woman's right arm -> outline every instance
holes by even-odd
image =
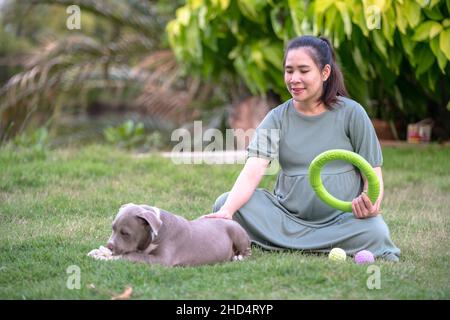
[[[232,219],[233,214],[237,211],[248,201],[259,184],[268,166],[270,161],[264,158],[250,157],[246,162],[246,163],[229,194],[225,203],[218,212],[206,215],[207,218],[221,218]]]

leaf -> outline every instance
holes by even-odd
[[[387,60],[388,58],[386,46],[384,40],[384,39],[379,31],[380,30],[373,30],[371,33],[373,37],[375,44],[376,47],[383,57]]]
[[[282,71],[283,52],[281,46],[273,44],[269,45],[265,45],[261,47],[263,48],[261,49],[265,59],[266,60],[271,63],[274,67]]]
[[[444,54],[440,49],[439,44],[439,39],[440,38],[436,37],[432,39],[429,44],[431,49],[433,53],[436,57],[438,62],[439,67],[444,74],[445,74],[445,68],[447,63],[447,59]]]
[[[201,5],[202,7],[202,3],[203,1],[201,0],[188,0],[187,2],[189,5],[191,10],[194,10],[200,7]]]
[[[411,28],[414,28],[420,22],[421,14],[421,9],[419,5],[414,1],[405,1],[403,7],[405,11],[405,15],[408,22]]]
[[[338,49],[341,43],[345,40],[344,23],[340,17],[336,17],[333,30],[333,34],[332,43],[334,48],[337,49]]]
[[[364,35],[364,36],[368,37],[368,31],[366,23],[365,15],[362,4],[359,2],[355,2],[357,3],[353,3],[352,8],[352,15],[351,13],[352,22],[358,26],[361,30]]]
[[[417,41],[422,41],[429,40],[427,39],[434,37],[436,34],[436,30],[438,34],[442,29],[442,27],[440,23],[433,21],[428,21],[421,23],[416,29],[414,34],[412,38],[412,40]],[[432,35],[433,32],[433,36]]]
[[[429,5],[430,0],[413,0],[419,4],[421,8],[425,7],[425,6]],[[408,0],[410,1],[412,0]]]
[[[124,130],[124,135],[127,136],[127,137],[132,135],[134,128],[134,122],[131,120],[127,120],[124,124],[123,128]]]
[[[424,14],[430,19],[438,21],[442,20],[444,16],[442,14],[439,8],[439,6],[434,6],[432,9],[426,8],[423,9]]]
[[[251,59],[263,72],[267,67],[264,61],[264,56],[259,46],[257,45],[252,45],[251,52]]]
[[[205,29],[207,25],[206,18],[207,11],[208,11],[206,6],[202,6],[198,11],[198,22],[199,28],[203,30]]]
[[[428,84],[429,88],[433,91],[435,91],[436,87],[437,78],[433,69],[429,70],[428,69],[427,75],[428,80]]]
[[[342,19],[344,23],[344,29],[348,39],[351,37],[352,31],[352,25],[350,17],[349,12],[347,9],[346,4],[342,2],[336,2],[335,4],[339,11],[341,15]]]
[[[197,24],[196,25],[197,20],[196,17],[193,17],[194,22],[188,25],[186,29],[186,39],[187,49],[189,53],[194,60],[195,61],[201,64],[203,52],[201,44],[201,40],[200,31]]]
[[[443,29],[442,25],[438,23],[437,24],[432,26],[430,30],[430,39],[431,39],[438,35]]]
[[[450,29],[445,29],[440,33],[439,40],[439,44],[440,48],[443,52],[448,60],[450,60]]]
[[[388,64],[389,68],[394,71],[397,76],[400,74],[400,70],[401,62],[403,58],[403,54],[396,50],[391,50],[390,54],[389,52],[389,57]]]
[[[410,59],[414,57],[413,51],[416,43],[413,42],[410,37],[401,35],[401,40],[403,48],[406,53]],[[415,64],[416,63],[412,63],[413,67]]]
[[[263,25],[263,24],[265,20],[265,15],[260,13],[266,4],[266,0],[238,0],[237,2],[240,10],[243,15],[250,20],[259,24]]]
[[[249,89],[253,94],[257,94],[257,88],[251,79],[247,66],[247,64],[244,60],[241,55],[238,55],[234,60],[233,64],[237,72],[244,80]]]
[[[112,297],[111,300],[126,300],[130,299],[131,296],[133,291],[132,287],[126,287],[124,291],[124,292],[119,295],[115,296]]]
[[[352,56],[355,64],[358,68],[360,72],[360,76],[365,80],[368,80],[368,70],[366,62],[363,58],[360,50],[359,47],[355,46],[355,47],[353,50],[353,54]]]
[[[279,15],[281,11],[281,7],[280,6],[276,6],[271,10],[270,15],[272,26],[272,28],[276,35],[279,39],[283,39],[284,37],[284,29],[282,23],[280,23]]]
[[[288,0],[289,9],[294,28],[295,33],[298,35],[302,34],[301,28],[300,26],[303,15],[304,17],[303,6],[302,8],[303,3],[297,0]]]
[[[178,21],[176,20],[172,20],[167,24],[166,29],[168,33],[169,37],[170,40],[180,35],[180,26]]]
[[[405,111],[403,100],[401,93],[397,85],[395,85],[394,88],[394,95],[397,105],[401,111]]]
[[[393,37],[395,30],[395,14],[394,10],[391,8],[382,14],[382,30],[385,37],[388,41],[390,45],[390,46],[394,46],[394,42]]]
[[[422,47],[418,48],[417,60],[418,62],[416,72],[416,76],[418,77],[430,68],[434,62],[435,58],[435,56],[430,51],[428,46],[424,45]]]
[[[190,20],[191,14],[191,12],[188,7],[184,6],[186,7],[182,7],[176,10],[176,16],[178,22],[185,26],[187,26],[188,25]]]
[[[247,69],[248,69],[248,73],[252,82],[254,83],[259,94],[260,94],[264,93],[267,89],[267,79],[263,77],[262,70],[255,64],[248,64]]]
[[[314,11],[316,14],[320,14],[325,12],[334,2],[334,0],[322,0],[320,1],[315,1],[314,4]]]
[[[441,2],[443,0],[431,0],[431,3],[429,5],[430,8],[432,8],[437,4]],[[429,3],[430,0],[424,0],[422,0],[427,2],[425,3]]]
[[[203,31],[203,37],[202,42],[205,46],[209,47],[212,51],[217,52],[218,52],[218,48],[217,41],[218,40],[214,31],[210,24],[207,24],[206,28]]]
[[[330,37],[333,33],[335,27],[337,11],[336,7],[332,6],[334,7],[330,7],[325,14],[325,21],[324,34],[326,37]]]
[[[404,16],[403,13],[404,12],[402,8],[399,3],[396,2],[395,5],[396,23],[397,26],[401,33],[406,34],[406,29],[408,25],[408,22]]]
[[[231,0],[218,0],[219,3],[221,8],[223,11],[227,9],[229,7],[230,1]]]

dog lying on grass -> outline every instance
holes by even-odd
[[[159,264],[167,266],[192,266],[217,263],[227,261],[240,260],[250,255],[250,238],[244,229],[234,220],[199,218],[190,222],[182,217],[154,207],[130,203],[122,206],[115,218],[112,225],[113,232],[107,244],[107,248],[94,249],[88,255],[101,260],[121,259],[152,264]]]

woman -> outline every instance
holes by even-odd
[[[388,228],[380,214],[383,197],[382,152],[372,124],[365,111],[359,104],[348,98],[340,70],[336,62],[332,46],[326,38],[309,36],[294,38],[287,46],[284,59],[284,79],[292,98],[269,112],[259,126],[248,148],[248,159],[231,191],[220,196],[213,207],[213,213],[205,217],[233,219],[240,223],[248,232],[253,242],[267,249],[289,248],[319,252],[328,252],[335,247],[341,247],[350,256],[363,249],[369,250],[376,256],[391,261],[399,261],[400,250],[391,242]],[[321,201],[310,187],[307,174],[310,163],[318,154],[331,149],[346,149],[360,154],[373,166],[380,181],[381,190],[379,198],[373,205],[366,194],[367,182],[351,164],[341,161],[334,161],[322,169],[322,180],[327,190],[339,199],[352,202],[353,213],[343,212],[332,208]],[[270,162],[279,159],[281,168],[273,194],[263,189],[256,189]]]

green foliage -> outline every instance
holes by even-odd
[[[141,150],[156,150],[162,147],[162,138],[160,132],[154,132],[150,135],[146,134],[143,122],[136,123],[132,120],[128,120],[121,125],[114,127],[110,127],[106,128],[103,132],[106,141],[121,148],[129,149],[133,149],[137,148]]]
[[[49,134],[47,127],[42,127],[30,132],[24,132],[17,136],[12,141],[13,145],[20,147],[34,150],[40,152],[44,151],[48,148],[49,144],[49,138],[48,140]]]
[[[167,26],[169,41],[178,59],[184,63],[187,70],[197,72],[204,77],[219,77],[225,73],[241,77],[252,94],[266,94],[271,88],[283,98],[289,97],[282,79],[282,68],[283,48],[289,39],[302,34],[325,35],[332,41],[343,69],[347,86],[351,95],[370,109],[374,115],[392,119],[396,111],[411,117],[424,116],[429,101],[444,108],[448,103],[444,88],[449,86],[450,37],[449,1],[405,0],[401,1],[381,0],[280,0],[246,0],[230,1],[208,0],[188,0],[186,5],[177,10],[175,19],[169,22]]]
[[[0,4],[0,123],[0,145],[31,125],[39,126],[38,120],[70,114],[83,112],[95,103],[101,103],[106,106],[135,106],[149,112],[156,108],[168,118],[176,113],[192,100],[198,89],[198,81],[189,81],[180,77],[178,67],[165,39],[165,26],[181,0],[167,2],[162,0],[149,1],[95,0],[47,0],[9,1]],[[81,30],[66,28],[67,8],[72,5],[80,6]]]
[[[21,154],[20,158],[27,161],[30,160],[45,160],[50,150],[50,145],[49,132],[47,126],[44,126],[37,129],[29,129],[20,133],[6,143],[0,145],[0,154],[10,154],[16,152]],[[0,168],[2,165],[0,162]]]

